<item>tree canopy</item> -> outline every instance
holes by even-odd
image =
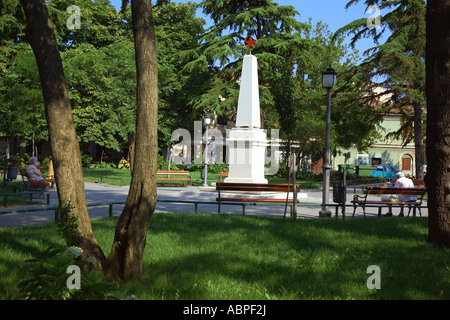
[[[325,90],[321,83],[321,73],[331,64],[339,74],[339,80],[334,90],[332,114],[332,148],[355,146],[362,150],[371,145],[376,137],[376,126],[380,118],[366,103],[369,87],[363,83],[364,73],[355,71],[359,56],[344,45],[344,36],[333,37],[325,23],[298,22],[298,13],[292,6],[281,6],[270,0],[235,1],[221,2],[205,0],[198,4],[192,2],[176,4],[165,1],[158,2],[153,11],[157,42],[159,110],[158,117],[158,145],[162,148],[172,145],[171,134],[177,128],[193,129],[193,122],[206,113],[218,116],[225,120],[234,121],[236,112],[243,55],[250,53],[244,42],[251,35],[256,41],[252,53],[258,58],[262,127],[280,129],[281,138],[288,141],[297,141],[302,154],[320,158],[324,143],[325,111]],[[77,1],[53,0],[48,2],[49,14],[53,24],[64,67],[78,140],[84,143],[93,142],[106,149],[120,151],[127,149],[133,132],[136,102],[134,80],[136,71],[130,8],[125,6],[121,11],[114,8],[108,0],[96,1],[83,0]],[[24,28],[24,15],[16,0],[3,1],[1,24],[2,38],[0,90],[5,93],[0,99],[6,105],[2,117],[16,110],[22,115],[8,122],[9,133],[0,128],[4,135],[20,135],[38,140],[47,139],[42,100],[39,96],[40,84],[29,46],[23,42]],[[65,25],[70,13],[66,12],[67,7],[74,4],[80,7],[82,19],[80,29],[70,29]],[[214,20],[214,25],[205,30],[205,20],[195,16],[198,9]],[[26,88],[37,95],[20,96],[20,91]],[[33,121],[29,120],[30,111],[36,112]],[[24,64],[28,52],[29,62]],[[35,76],[26,76],[33,71]]]

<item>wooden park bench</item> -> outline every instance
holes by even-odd
[[[191,186],[192,182],[192,179],[189,171],[184,171],[162,170],[158,170],[157,172],[157,181],[180,181],[184,182],[186,181],[190,183]],[[159,176],[166,176],[164,177],[158,177]]]
[[[220,182],[216,184],[216,189],[218,193],[216,200],[218,203],[218,213],[221,214],[221,208],[220,206],[222,202],[226,202],[228,204],[242,205],[243,211],[243,215],[245,215],[245,207],[248,205],[255,205],[259,204],[266,205],[275,205],[290,204],[291,212],[292,214],[292,204],[294,203],[294,199],[285,197],[280,199],[266,197],[268,194],[276,192],[282,193],[293,192],[293,184],[280,184],[272,183],[266,184],[244,183],[224,183]],[[232,195],[229,192],[241,193],[243,196]],[[297,195],[300,191],[300,184],[297,184]],[[249,196],[250,193],[257,193],[254,197]],[[299,201],[297,198],[297,204]]]
[[[358,206],[361,206],[365,217],[365,212],[366,206],[373,206],[378,207],[378,216],[381,216],[381,211],[383,207],[398,207],[409,206],[408,215],[409,216],[411,209],[414,209],[414,217],[416,214],[416,209],[418,209],[421,217],[421,209],[423,197],[427,191],[426,188],[400,188],[392,187],[370,186],[366,186],[364,191],[364,195],[359,195],[355,194],[353,199],[351,202],[354,208],[353,213],[353,217]],[[368,200],[368,195],[387,195],[417,195],[417,200],[413,202],[407,202],[375,200]]]
[[[41,195],[41,198],[44,198],[44,194],[47,194],[47,202],[49,202],[49,193],[48,191],[46,192],[43,187],[39,184],[39,182],[30,181],[28,175],[25,170],[20,170],[21,178],[22,176],[23,185],[16,184],[14,187],[14,192],[16,192],[23,193],[24,191],[28,194],[30,194],[30,201],[33,193],[34,194]],[[45,178],[43,179],[47,181],[50,183],[50,187],[55,181],[56,180],[51,177],[49,178]]]

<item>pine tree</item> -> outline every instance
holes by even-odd
[[[206,14],[210,15],[216,25],[208,29],[203,37],[199,41],[199,46],[184,53],[186,57],[196,57],[191,62],[187,64],[185,69],[190,71],[197,70],[209,71],[210,75],[203,94],[197,99],[193,101],[194,111],[198,114],[212,112],[232,120],[235,115],[239,90],[237,81],[241,72],[243,55],[250,53],[244,41],[250,37],[256,41],[252,53],[258,58],[261,112],[265,124],[273,118],[275,111],[272,107],[274,97],[268,85],[270,66],[274,64],[279,64],[281,51],[290,48],[303,49],[309,44],[299,35],[309,27],[305,24],[299,22],[294,18],[297,13],[292,6],[279,6],[270,0],[230,1],[223,1],[205,0],[199,4]],[[220,96],[227,99],[219,99]]]
[[[382,95],[390,95],[390,98],[379,111],[384,113],[396,109],[403,115],[404,122],[399,130],[390,134],[391,136],[402,137],[405,145],[414,138],[416,161],[416,179],[423,179],[423,121],[426,105],[424,93],[425,89],[425,19],[426,3],[422,0],[395,0],[391,1],[371,0],[365,0],[364,3],[368,6],[377,6],[381,10],[391,10],[381,18],[378,30],[364,18],[357,20],[339,29],[335,34],[352,33],[351,46],[355,44],[360,38],[372,36],[377,45],[364,53],[368,57],[358,66],[359,72],[365,74],[362,78],[370,87],[382,86],[385,90]],[[379,44],[380,37],[387,32],[391,32],[385,43]],[[345,6],[347,8],[361,0],[352,0]],[[372,94],[372,100],[378,100],[377,94]]]

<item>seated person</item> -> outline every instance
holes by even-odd
[[[26,169],[26,173],[27,173],[30,184],[34,187],[40,187],[44,189],[47,189],[50,185],[49,181],[44,180],[42,176],[41,175],[41,171],[40,171],[38,162],[36,157],[30,157],[28,166]]]
[[[411,179],[407,178],[403,172],[398,172],[396,175],[397,179],[394,185],[394,187],[401,188],[413,188],[415,187],[413,182]],[[417,199],[417,195],[399,195],[398,198],[399,198],[399,202],[415,202]],[[392,209],[390,206],[388,213],[384,216],[392,216]],[[401,207],[399,217],[403,217],[403,207]]]

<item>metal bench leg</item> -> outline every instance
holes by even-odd
[[[412,207],[410,206],[408,206],[408,215],[407,215],[409,218],[410,214]],[[413,216],[415,216],[415,209],[413,212]]]
[[[354,205],[354,209],[353,212],[352,217],[353,219],[357,208],[357,207],[358,206]]]

